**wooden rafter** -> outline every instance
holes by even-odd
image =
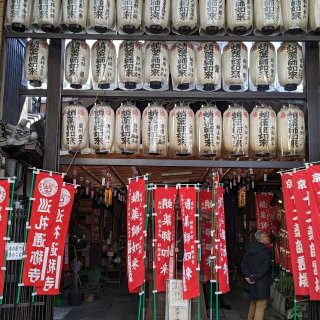
[[[109,166],[110,170],[116,177],[121,183],[125,188],[126,186],[126,184],[125,183],[118,173],[113,167],[114,166]]]
[[[102,186],[102,181],[89,170],[84,166],[80,166],[80,168],[84,171],[94,180],[101,186]]]

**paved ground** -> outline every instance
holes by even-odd
[[[129,295],[125,286],[120,287],[114,286],[109,286],[97,301],[85,303],[78,307],[72,307],[72,311],[68,312],[70,307],[57,308],[60,314],[68,313],[64,318],[59,317],[57,313],[55,319],[74,320],[137,320],[138,303],[138,299],[137,295]],[[249,301],[245,293],[240,287],[230,293],[225,298],[226,302],[232,306],[232,310],[219,309],[219,319],[234,320],[246,320],[249,303]],[[269,306],[265,315],[265,320],[281,320]]]

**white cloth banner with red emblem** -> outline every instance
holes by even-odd
[[[45,283],[45,278],[48,260],[51,250],[56,250],[53,240],[55,234],[60,233],[56,225],[56,216],[57,214],[63,180],[63,175],[54,173],[37,171],[36,175],[31,214],[29,225],[29,229],[25,252],[23,274],[22,283],[26,286],[42,287]]]
[[[154,262],[156,282],[156,288],[157,292],[166,292],[166,279],[174,279],[175,261],[175,215],[174,206],[177,190],[175,187],[157,187],[154,191],[155,221],[155,260]]]
[[[76,190],[76,186],[64,183],[61,192],[58,211],[56,215],[55,224],[55,231],[52,243],[51,243],[46,271],[45,280],[44,286],[36,289],[36,293],[39,295],[56,295],[60,293],[60,283],[63,264],[64,249],[67,232],[71,213],[73,204],[74,197]]]
[[[206,282],[210,280],[211,273],[210,266],[211,245],[212,235],[211,236],[212,222],[210,221],[203,221],[201,225],[201,265],[203,277],[203,282]],[[200,203],[201,215],[204,213],[211,215],[212,213],[212,190],[200,190]]]
[[[309,290],[310,300],[320,300],[320,283],[319,266],[318,268],[320,253],[320,248],[315,246],[310,203],[309,192],[306,177],[306,170],[300,170],[292,174],[293,193],[295,200],[296,208],[299,221],[300,230],[302,242],[302,246],[304,253],[304,258],[300,257],[298,260],[298,270],[302,272],[307,272],[309,283]],[[299,250],[298,246],[295,250]]]
[[[260,230],[264,231],[268,234],[270,234],[272,227],[270,203],[272,199],[273,195],[269,193],[255,193],[256,216],[257,225],[257,229]]]
[[[146,235],[145,225],[146,213],[146,183],[144,178],[134,179],[129,182],[127,193],[127,267],[128,287],[130,293],[135,293],[140,291],[140,286],[145,282],[145,272],[144,259],[145,255],[144,242]]]
[[[184,246],[183,269],[183,276],[182,280],[183,284],[183,300],[194,298],[199,296],[199,286],[198,271],[200,267],[198,264],[197,221],[196,217],[197,205],[197,191],[196,187],[186,186],[188,187],[180,187],[180,204],[182,221],[183,233]]]
[[[297,213],[293,191],[292,173],[285,173],[281,175],[281,176],[286,220],[288,237],[288,242],[290,250],[291,262],[291,266],[293,275],[295,291],[296,295],[309,295],[309,286],[308,275],[306,270],[300,270],[301,268],[299,265],[298,261],[304,261],[304,249],[302,245],[302,239],[300,223],[300,219]]]
[[[217,205],[218,215],[218,240],[219,238],[218,245],[218,275],[219,291],[222,293],[226,293],[230,291],[229,282],[229,276],[228,261],[226,243],[225,219],[224,205],[223,192],[224,191],[223,187],[217,187],[217,195],[218,201]]]
[[[9,180],[0,180],[0,297],[2,297],[3,287],[4,289],[5,255],[5,251],[7,239],[6,238],[7,234],[8,218],[8,213],[11,208],[9,208],[10,198],[10,186],[11,184]]]

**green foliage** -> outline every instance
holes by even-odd
[[[84,287],[84,290],[87,295],[92,294],[97,298],[99,295],[101,290],[102,282],[103,284],[103,279],[102,274],[101,276],[102,271],[100,266],[96,266],[94,267],[89,269],[85,269],[81,271],[81,277],[82,279],[86,279]]]
[[[297,303],[296,310],[296,319],[299,320],[303,320],[308,319],[308,307],[307,303]],[[294,319],[294,307],[290,309],[286,312],[286,319]]]
[[[276,284],[275,289],[279,292],[286,297],[291,298],[293,299],[294,295],[294,288],[293,277],[290,275],[286,275],[281,277],[280,277],[279,281]]]

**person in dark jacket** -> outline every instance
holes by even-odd
[[[248,314],[248,320],[263,320],[264,314],[267,304],[267,302],[270,297],[270,287],[272,283],[271,268],[271,253],[268,247],[267,247],[270,242],[269,237],[265,232],[258,230],[255,234],[256,243],[250,244],[248,247],[241,263],[241,269],[244,276],[249,285],[249,294],[251,302]]]

